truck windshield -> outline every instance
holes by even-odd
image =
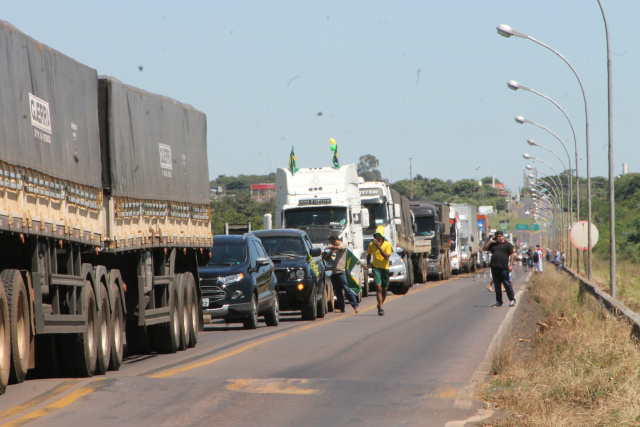
[[[285,228],[294,228],[303,229],[307,227],[312,227],[316,226],[323,227],[345,227],[347,223],[347,211],[346,207],[319,207],[300,209],[289,209],[284,212]]]
[[[369,213],[369,227],[365,231],[375,230],[379,225],[387,226],[389,223],[389,219],[387,210],[384,204],[375,204],[364,204],[364,207],[366,207]]]
[[[417,227],[417,231],[416,235],[421,236],[429,236],[435,234],[435,226],[436,226],[434,217],[416,217],[415,220]]]

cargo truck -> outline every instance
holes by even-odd
[[[206,148],[206,119],[204,114],[187,105],[122,84],[113,78],[99,78],[96,71],[30,38],[6,22],[0,20],[0,44],[4,56],[0,64],[0,126],[3,135],[0,141],[0,290],[0,391],[4,391],[8,381],[22,382],[30,368],[54,369],[63,375],[85,377],[121,366],[125,332],[129,353],[161,352],[168,353],[196,345],[201,316],[197,268],[199,259],[205,258],[212,244]]]
[[[363,229],[369,225],[368,210],[362,208],[358,185],[359,181],[354,164],[346,164],[337,169],[332,167],[300,168],[293,174],[289,169],[278,168],[276,172],[276,201],[275,206],[276,228],[294,228],[306,231],[315,247],[324,248],[329,245],[329,236],[333,233],[339,234],[341,240],[345,242],[357,260],[351,274],[363,290],[368,281],[366,265],[366,253],[363,240]],[[326,272],[330,276],[330,266]]]
[[[393,293],[401,293],[410,287],[412,275],[408,275],[407,263],[398,247],[398,233],[397,228],[402,222],[400,210],[402,205],[396,202],[401,196],[396,192],[395,200],[391,193],[392,191],[387,180],[381,181],[361,181],[359,185],[362,207],[368,210],[369,226],[363,230],[364,247],[366,251],[378,226],[383,226],[385,239],[391,244],[393,251],[389,259],[389,285]],[[370,286],[373,286],[373,279],[370,274],[369,278]]]
[[[417,244],[421,246],[425,246],[426,254],[426,259],[418,264],[418,268],[416,272],[416,276],[418,280],[425,281],[429,279],[440,280],[448,279],[451,275],[451,268],[449,259],[450,237],[449,218],[450,214],[448,205],[442,202],[426,201],[421,202],[411,202],[410,206],[415,218],[416,225],[415,238]]]
[[[476,206],[469,204],[450,204],[455,211],[460,223],[459,237],[460,259],[460,269],[464,272],[468,273],[476,270],[478,262],[478,256],[480,249],[478,240],[477,225],[477,211]]]

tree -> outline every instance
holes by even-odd
[[[368,154],[360,157],[359,162],[357,166],[357,174],[361,177],[366,181],[377,181],[382,179],[380,171],[376,169],[378,167],[379,163],[378,159],[372,155]]]

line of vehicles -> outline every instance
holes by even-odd
[[[381,225],[394,250],[390,262],[390,291],[404,295],[414,283],[445,279],[461,271],[473,271],[486,263],[479,250],[486,231],[479,233],[474,206],[407,200],[383,181],[365,182],[357,176],[355,165],[277,170],[275,228],[238,235],[212,236],[205,115],[189,105],[121,83],[30,38],[6,22],[0,20],[0,45],[6,56],[0,63],[0,122],[4,138],[0,139],[0,394],[10,382],[22,382],[33,368],[58,375],[86,377],[119,369],[123,361],[125,342],[128,354],[171,353],[195,346],[206,321],[217,319],[255,329],[261,315],[268,326],[278,326],[280,311],[299,311],[304,320],[314,320],[333,310],[334,295],[330,280],[331,263],[323,261],[322,253],[332,232],[341,235],[355,261],[348,272],[362,287],[361,299],[372,290],[365,252],[376,228]]]

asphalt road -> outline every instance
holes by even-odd
[[[261,322],[257,330],[244,330],[238,325],[212,324],[200,333],[198,347],[177,354],[127,358],[120,371],[88,379],[34,379],[9,387],[6,394],[0,397],[0,424],[9,426],[58,427],[227,426],[456,426],[482,412],[483,403],[473,399],[474,385],[485,374],[483,362],[493,338],[511,307],[490,308],[496,296],[485,289],[490,277],[487,270],[476,274],[459,276],[447,281],[415,285],[406,296],[390,296],[385,304],[386,314],[378,317],[375,297],[365,298],[359,315],[348,309],[346,314],[328,313],[326,318],[311,322],[301,321],[299,315],[284,315],[279,327],[267,327]],[[514,274],[514,289],[520,290],[525,274]]]

